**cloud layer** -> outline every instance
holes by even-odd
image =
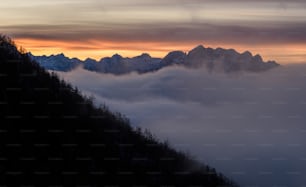
[[[96,96],[96,105],[106,103],[112,110],[124,113],[132,120],[133,125],[149,129],[160,138],[168,141],[177,148],[191,153],[196,158],[217,168],[243,185],[260,186],[286,185],[291,186],[301,186],[306,184],[304,176],[306,169],[305,163],[306,157],[305,145],[306,121],[305,115],[306,107],[305,65],[295,65],[282,67],[265,73],[257,74],[238,74],[234,75],[210,74],[203,70],[189,70],[177,67],[167,68],[155,73],[141,75],[135,74],[120,76],[98,74],[81,70],[68,73],[61,73],[60,76],[77,86],[87,94]]]
[[[199,22],[163,23],[137,23],[126,25],[112,25],[112,29],[106,28],[104,26],[97,23],[86,27],[80,24],[72,25],[29,25],[7,26],[2,26],[0,29],[13,32],[15,37],[20,38],[29,38],[39,40],[53,40],[69,42],[74,41],[78,41],[89,42],[94,40],[96,41],[119,42],[139,42],[143,41],[148,42],[169,42],[180,43],[199,42],[204,41],[208,43],[212,43],[216,42],[227,43],[262,45],[267,44],[306,44],[306,38],[305,34],[306,28],[306,23],[289,23],[274,24],[275,26],[271,28],[271,25],[265,26],[254,23],[254,25],[224,25],[220,23]]]

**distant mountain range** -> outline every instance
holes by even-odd
[[[149,54],[145,54],[131,58],[125,58],[117,54],[110,57],[103,58],[99,61],[89,58],[83,61],[76,58],[68,58],[63,54],[47,56],[35,56],[29,53],[29,56],[47,70],[62,71],[67,72],[79,67],[81,67],[87,70],[102,73],[108,73],[120,75],[121,74],[125,74],[133,72],[142,73],[153,72],[161,69],[165,67],[176,65],[180,66],[184,66],[188,68],[197,68],[204,67],[211,72],[221,72],[228,73],[241,71],[258,72],[269,70],[280,65],[273,61],[264,62],[260,55],[253,56],[250,52],[239,53],[232,49],[225,49],[219,48],[215,49],[209,48],[205,48],[201,44],[187,53],[180,51],[175,51],[171,52],[163,58],[152,58]]]

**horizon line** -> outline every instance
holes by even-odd
[[[23,47],[26,51],[31,53],[36,56],[49,56],[63,53],[66,57],[79,59],[83,61],[89,58],[98,61],[104,58],[113,56],[115,54],[119,54],[125,58],[132,58],[146,53],[155,58],[163,58],[172,51],[180,51],[187,53],[196,47],[201,43],[205,48],[210,48],[215,49],[220,48],[228,50],[232,49],[241,54],[248,51],[254,56],[258,54],[262,57],[264,61],[275,61],[280,64],[306,63],[306,54],[303,52],[306,46],[297,44],[288,44],[286,50],[280,45],[242,45],[234,43],[223,43],[215,42],[217,43],[198,41],[200,42],[183,43],[179,42],[175,43],[150,43],[146,42],[138,43],[108,43],[100,41],[95,44],[80,42],[76,41],[67,43],[68,42],[54,40],[54,41],[19,38],[15,38],[14,40],[17,45]]]

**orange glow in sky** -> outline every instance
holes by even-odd
[[[82,60],[89,58],[99,60],[104,57],[108,57],[115,54],[119,54],[125,57],[132,57],[137,56],[143,53],[148,53],[153,57],[157,57],[161,58],[167,55],[170,51],[179,50],[186,52],[201,44],[207,47],[216,48],[220,47],[228,49],[232,48],[241,53],[248,50],[254,54],[260,54],[264,60],[274,60],[281,64],[296,63],[305,63],[305,53],[306,45],[294,44],[284,46],[280,45],[267,45],[263,46],[228,44],[217,44],[211,43],[207,44],[203,43],[179,43],[137,42],[130,43],[128,42],[120,42],[98,41],[90,43],[91,44],[80,42],[69,42],[45,40],[23,39],[15,39],[16,43],[35,55],[47,55],[63,53],[70,58],[76,57]]]

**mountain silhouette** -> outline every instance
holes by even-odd
[[[64,72],[72,70],[81,65],[84,69],[101,73],[109,73],[119,75],[133,72],[142,73],[153,72],[172,65],[183,66],[187,68],[198,68],[203,67],[212,72],[217,72],[230,73],[242,71],[251,72],[260,72],[269,70],[279,66],[275,61],[264,62],[260,55],[253,56],[250,52],[247,51],[241,54],[232,49],[225,49],[219,48],[215,49],[209,48],[200,45],[186,53],[179,51],[173,51],[169,53],[163,58],[153,58],[148,54],[143,54],[139,56],[131,58],[125,58],[117,54],[110,57],[103,58],[99,61],[89,58],[84,61],[75,58],[71,59],[63,55],[63,54],[47,56],[36,56],[29,54],[32,59],[37,61],[41,66],[49,70],[64,71]]]
[[[0,186],[7,186],[148,186],[236,186],[234,183],[208,166],[199,163],[182,153],[174,150],[166,143],[158,141],[150,132],[139,129],[134,129],[129,125],[129,120],[120,114],[110,112],[105,105],[98,108],[94,106],[90,97],[82,96],[77,89],[64,81],[59,79],[56,74],[47,72],[22,51],[18,50],[11,39],[1,34],[0,39],[0,169]]]

